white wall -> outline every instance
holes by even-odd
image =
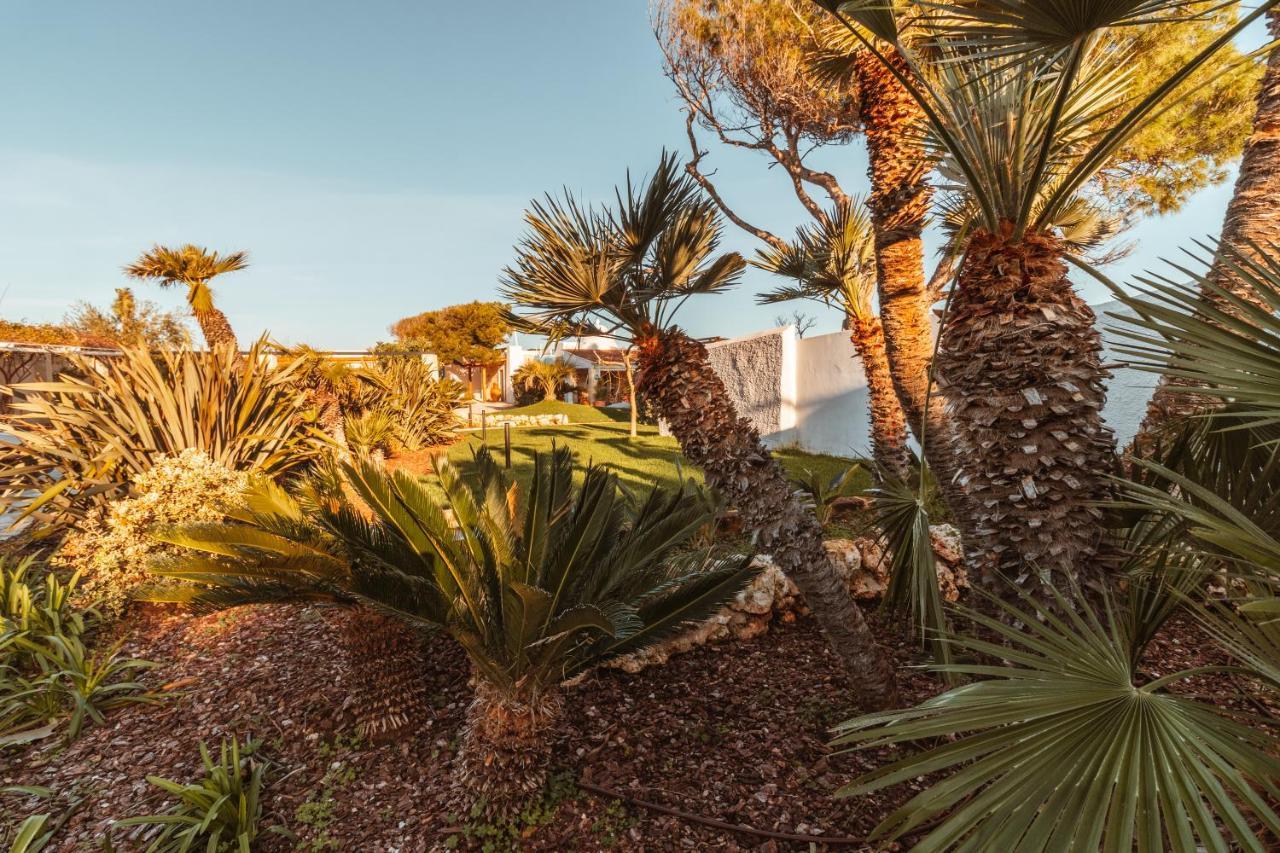
[[[871,449],[868,398],[864,371],[846,331],[798,339],[795,364],[797,390],[795,444],[807,450],[843,456],[867,456]]]

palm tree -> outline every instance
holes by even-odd
[[[1274,201],[1280,197],[1280,89],[1280,47],[1272,47],[1258,96],[1252,134],[1246,142],[1233,195],[1227,207],[1220,239],[1222,246],[1254,255],[1257,247],[1280,245],[1280,211]],[[1185,384],[1175,377],[1163,376],[1150,404],[1137,440],[1139,446],[1145,443],[1152,432],[1174,419],[1186,416],[1203,407],[1204,398],[1173,391],[1167,386]],[[1219,251],[1207,278],[1215,287],[1252,301],[1255,292],[1235,273],[1229,252]],[[1280,13],[1273,11],[1267,15],[1272,39],[1280,39]],[[1216,307],[1230,306],[1230,302],[1214,294],[1213,289],[1204,289],[1203,297]]]
[[[854,348],[862,361],[868,388],[874,458],[879,468],[902,481],[910,479],[912,459],[907,443],[907,425],[894,388],[881,320],[871,303],[876,279],[873,230],[860,199],[850,199],[836,207],[819,222],[798,229],[795,240],[779,248],[758,250],[753,265],[796,281],[797,285],[780,287],[760,295],[757,301],[763,305],[805,298],[842,309]]]
[[[1067,275],[1067,261],[1078,260],[1077,246],[1105,233],[1105,218],[1080,194],[1084,186],[1169,95],[1272,2],[1246,16],[1149,93],[1132,93],[1126,88],[1121,51],[1098,35],[1110,29],[1174,17],[1184,5],[1176,0],[1080,0],[1049,5],[1031,0],[986,0],[928,5],[908,22],[892,7],[827,1],[823,3],[910,94],[927,118],[927,144],[951,190],[941,202],[964,252],[937,356],[938,381],[953,414],[984,561],[980,580],[991,590],[1009,595],[999,576],[1010,577],[1051,603],[1050,589],[1079,574],[1088,589],[1106,584],[1109,572],[1098,502],[1111,495],[1108,477],[1115,469],[1115,441],[1101,417],[1106,375],[1093,313],[1074,291]],[[922,28],[924,38],[903,34],[909,28]],[[879,46],[892,45],[897,55],[889,56]],[[926,62],[913,44],[931,52]],[[900,72],[899,56],[911,74]]]
[[[166,540],[202,553],[172,558],[158,568],[162,575],[202,584],[169,597],[203,607],[223,607],[258,601],[326,600],[369,603],[409,624],[443,628],[463,647],[471,663],[475,693],[456,760],[457,778],[468,795],[491,814],[507,815],[524,806],[544,781],[561,706],[561,682],[606,660],[646,648],[710,616],[747,584],[757,570],[750,554],[720,559],[698,552],[675,556],[715,515],[714,502],[686,483],[675,489],[656,488],[633,501],[612,472],[589,467],[575,487],[572,453],[563,448],[535,456],[533,477],[527,491],[512,482],[484,448],[475,456],[474,477],[467,479],[442,456],[435,464],[443,499],[438,499],[429,480],[399,470],[393,474],[367,460],[343,466],[340,487],[350,488],[374,513],[369,520],[339,490],[310,513],[277,488],[249,495],[250,510],[225,525],[192,525],[167,533]],[[316,530],[337,547],[315,548]]]
[[[173,249],[158,245],[124,268],[126,274],[134,278],[157,281],[160,287],[183,286],[187,287],[187,299],[200,326],[207,345],[211,348],[222,346],[238,349],[236,336],[224,313],[215,307],[210,282],[215,276],[245,269],[248,265],[246,252],[236,252],[225,256],[192,244]]]
[[[542,391],[544,401],[554,400],[559,386],[573,376],[573,369],[567,361],[559,357],[550,361],[535,359],[520,366],[512,375],[513,382],[526,390],[537,388]]]
[[[739,416],[721,380],[710,365],[705,347],[674,324],[674,315],[690,296],[723,292],[737,281],[746,264],[736,252],[716,255],[722,226],[714,207],[688,174],[680,174],[677,160],[665,151],[654,174],[643,185],[618,188],[616,208],[603,213],[585,208],[571,196],[534,203],[526,215],[528,231],[520,244],[517,262],[505,272],[504,296],[525,310],[520,323],[554,336],[565,336],[591,323],[636,347],[639,389],[672,431],[688,460],[704,469],[708,481],[741,515],[745,527],[801,590],[832,647],[845,666],[859,704],[879,708],[892,702],[896,692],[892,666],[839,578],[823,547],[822,528],[794,490],[750,423]]]

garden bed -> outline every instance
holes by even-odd
[[[127,653],[162,662],[147,680],[175,695],[162,704],[125,709],[65,749],[51,742],[4,753],[0,784],[46,785],[58,792],[57,800],[7,800],[18,818],[36,810],[57,815],[78,799],[53,849],[94,849],[113,819],[161,810],[164,800],[144,779],[149,773],[185,781],[197,770],[197,743],[235,734],[258,738],[269,761],[264,823],[282,824],[299,836],[298,849],[416,851],[440,845],[507,847],[516,833],[523,849],[807,849],[807,845],[768,834],[861,839],[886,813],[920,788],[916,782],[860,799],[833,799],[834,790],[886,754],[833,755],[825,743],[829,726],[851,715],[848,686],[810,618],[776,626],[760,638],[698,649],[636,675],[599,669],[568,691],[564,725],[557,735],[558,772],[545,802],[534,804],[514,827],[471,824],[448,800],[450,766],[469,693],[465,659],[445,636],[432,641],[426,677],[435,715],[414,739],[378,748],[355,739],[336,610],[315,607],[255,606],[198,618],[151,608],[133,620]],[[1204,644],[1187,627],[1174,625],[1160,641],[1155,657],[1166,670],[1202,661]],[[915,661],[915,647],[874,613],[874,629],[902,667]],[[904,701],[919,701],[942,687],[920,669],[901,672]],[[269,835],[263,849],[293,849],[295,844]],[[131,850],[139,844],[117,829],[116,846]],[[1196,692],[1225,692],[1222,685],[1201,684]],[[598,792],[601,788],[624,794],[629,803]],[[709,824],[708,820],[745,828],[739,831]]]

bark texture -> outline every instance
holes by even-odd
[[[981,231],[972,238],[962,265],[949,319],[938,352],[939,383],[954,420],[976,518],[975,535],[984,558],[978,567],[983,587],[1004,596],[1012,593],[999,580],[1000,573],[1047,601],[1045,585],[1067,590],[1066,577],[1075,577],[1088,589],[1107,584],[1109,556],[1101,553],[1103,511],[1091,503],[1111,496],[1107,475],[1116,472],[1115,439],[1101,418],[1107,373],[1100,362],[1101,343],[1092,310],[1075,294],[1067,278],[1061,242],[1049,235],[1030,235],[1019,241]]]
[[[386,743],[411,735],[423,725],[431,713],[422,674],[426,665],[420,633],[403,622],[366,605],[348,608],[344,630],[348,650],[351,695],[360,735],[375,743]]]
[[[934,348],[929,312],[933,299],[925,277],[922,232],[929,212],[932,190],[926,179],[931,165],[918,135],[909,130],[922,124],[924,117],[917,103],[876,57],[864,49],[855,57],[861,115],[868,152],[871,191],[868,200],[873,225],[879,306],[892,383],[911,430],[916,435],[964,540],[973,538],[972,512],[956,452],[954,431],[945,407],[935,404],[926,407],[930,384],[929,372]],[[894,52],[899,70],[908,74],[906,63]],[[975,553],[973,547],[965,547],[966,554]]]
[[[1247,256],[1257,255],[1250,243],[1264,248],[1280,244],[1280,48],[1272,48],[1262,80],[1252,131],[1245,144],[1233,195],[1226,209],[1220,241]],[[1140,453],[1148,443],[1152,433],[1172,421],[1193,414],[1210,402],[1201,396],[1170,390],[1171,386],[1186,386],[1187,379],[1164,376],[1151,400],[1135,444]],[[1251,288],[1236,277],[1220,253],[1212,265],[1207,277],[1212,284],[1258,305],[1264,305]],[[1267,17],[1271,38],[1280,38],[1280,11],[1272,10]],[[1204,297],[1221,308],[1230,310],[1229,304],[1215,294],[1203,293]]]
[[[224,313],[215,307],[208,310],[193,310],[207,345],[211,349],[221,346],[229,346],[234,350],[238,350],[238,342],[235,334]]]
[[[800,589],[826,637],[847,671],[857,704],[866,711],[894,705],[897,696],[894,672],[889,657],[875,642],[862,615],[837,574],[823,545],[822,529],[815,515],[803,505],[749,421],[739,417],[722,383],[708,362],[705,346],[676,329],[659,332],[639,342],[639,386],[672,431],[688,460],[704,469],[707,480],[740,514],[744,527]]]
[[[518,813],[544,785],[551,757],[550,734],[562,712],[562,703],[555,689],[526,695],[524,691],[506,692],[479,678],[473,678],[474,698],[468,709],[460,749],[455,759],[456,778],[468,807],[478,804],[487,816],[502,818]]]
[[[875,317],[850,319],[851,340],[862,361],[867,381],[874,458],[880,466],[905,482],[911,480],[912,460],[908,446],[907,426],[903,410],[894,389],[881,321]]]

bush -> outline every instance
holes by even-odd
[[[390,429],[387,445],[393,451],[415,451],[426,447],[449,443],[460,424],[454,412],[464,395],[461,385],[455,381],[439,379],[431,366],[416,358],[382,357],[374,366],[365,368],[362,374],[370,389],[364,400],[365,417],[371,413],[386,420]]]
[[[251,477],[219,464],[201,451],[188,449],[173,457],[161,457],[153,468],[135,476],[132,482],[133,497],[120,500],[86,521],[66,537],[55,558],[58,564],[81,572],[84,580],[80,587],[81,601],[93,600],[111,618],[120,616],[133,594],[143,583],[153,580],[145,570],[151,559],[174,550],[152,537],[159,528],[175,524],[220,520],[227,509],[238,505]]]
[[[162,829],[147,847],[148,853],[179,853],[201,849],[215,853],[250,850],[261,832],[262,796],[266,764],[252,757],[257,745],[254,741],[241,742],[234,739],[222,742],[219,756],[216,761],[203,741],[199,747],[205,775],[196,782],[183,784],[155,776],[146,777],[152,785],[179,799],[166,813],[129,818],[117,822],[115,826],[154,826]],[[272,827],[269,831],[282,831]]]
[[[100,360],[71,356],[72,370],[53,382],[18,385],[5,389],[17,399],[3,426],[17,441],[0,444],[0,511],[19,511],[39,521],[38,535],[66,528],[106,502],[126,494],[132,478],[152,467],[161,457],[196,448],[229,469],[259,472],[277,478],[297,472],[326,451],[329,443],[313,425],[314,415],[293,380],[294,367],[276,367],[259,341],[245,357],[229,351],[153,353],[143,349],[125,349],[119,357]]]

